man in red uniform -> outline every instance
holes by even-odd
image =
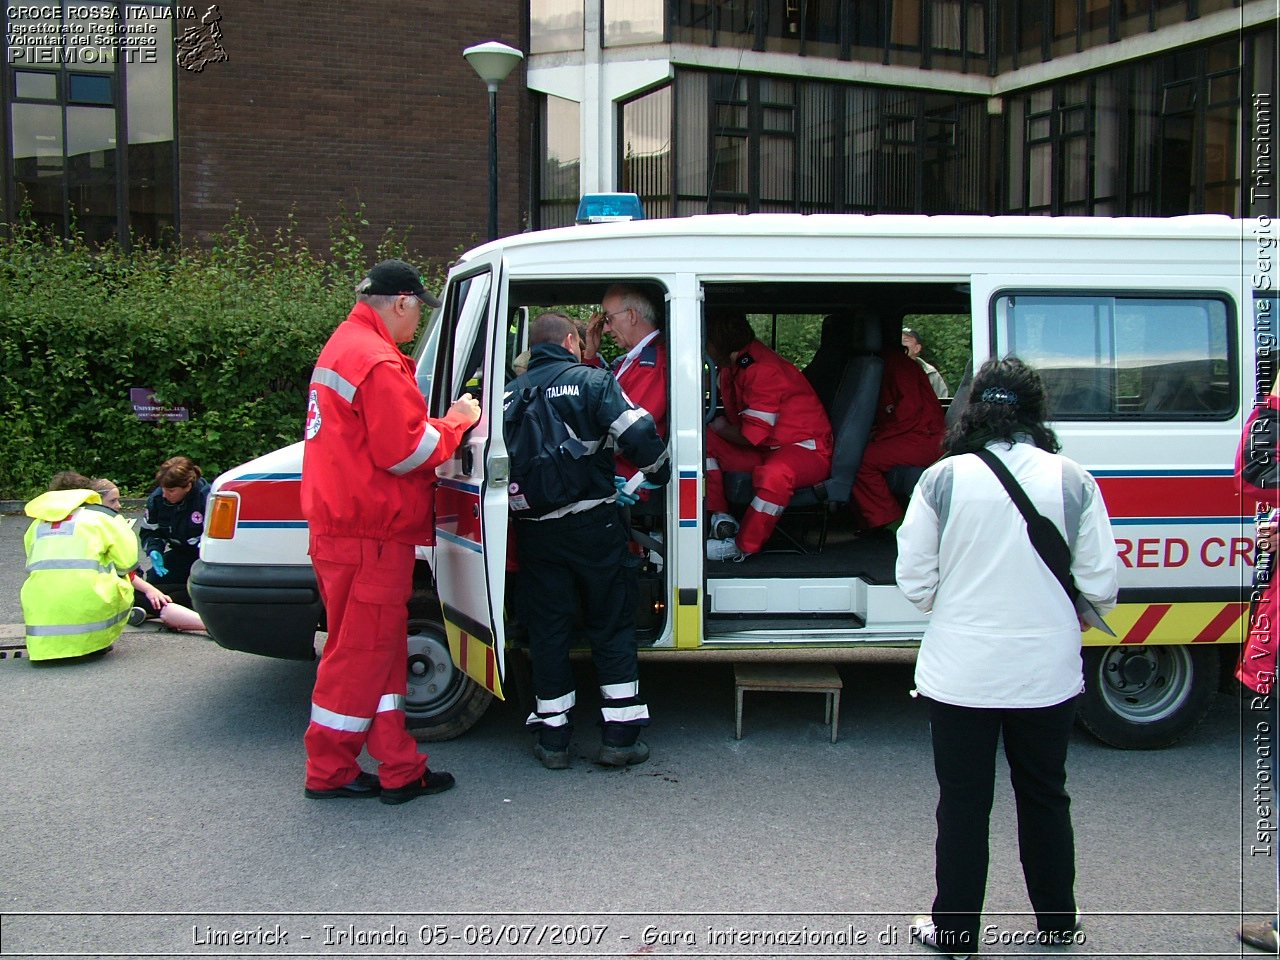
[[[715,313],[708,317],[708,349],[719,368],[719,391],[725,414],[712,422],[706,436],[706,495],[714,538],[707,540],[707,557],[712,560],[739,560],[762,549],[795,490],[829,479],[833,446],[830,422],[812,386],[795,366],[757,340],[745,316],[739,313]],[[740,529],[728,511],[722,470],[752,473],[753,498],[743,517]]]
[[[945,416],[928,376],[920,365],[910,358],[899,345],[893,345],[882,353],[884,363],[878,404],[872,432],[854,483],[852,498],[869,529],[880,528],[901,520],[904,514],[903,508],[888,486],[885,472],[896,466],[929,466],[940,458]]]
[[[598,354],[603,332],[607,329],[623,352],[612,364],[613,373],[630,401],[650,414],[662,439],[667,437],[667,348],[657,324],[656,312],[652,302],[640,289],[624,284],[615,284],[608,289],[601,302],[602,312],[593,317],[587,329],[582,362],[591,365],[600,365]],[[615,459],[615,468],[619,475],[629,479],[638,469],[619,454]],[[640,491],[640,497],[646,497],[649,491]]]
[[[398,803],[453,787],[452,775],[430,771],[405,727],[403,708],[406,689],[405,640],[416,544],[432,544],[435,467],[452,456],[465,432],[479,417],[479,404],[468,394],[456,401],[442,419],[429,419],[411,361],[395,345],[413,340],[424,306],[438,306],[413,267],[397,259],[377,264],[357,288],[357,304],[323,347],[310,383],[300,503],[310,528],[310,554],[326,610],[329,633],[316,677],[310,722],[304,738],[307,755],[305,795],[317,799],[379,796],[384,803]],[[380,764],[378,777],[361,771],[356,758],[364,746]]]

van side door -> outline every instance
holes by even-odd
[[[454,399],[469,392],[481,402],[481,418],[466,435],[455,457],[437,470],[434,572],[451,654],[458,667],[479,684],[502,698],[505,672],[503,610],[508,515],[506,454],[502,431],[502,400],[506,378],[506,324],[499,320],[507,297],[500,253],[471,259],[453,270],[446,290],[440,345],[431,396],[432,415],[440,416]]]

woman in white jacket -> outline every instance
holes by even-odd
[[[1031,544],[1023,517],[992,470],[972,453],[987,447],[1006,465],[1040,513],[1052,520],[1071,547],[1074,585],[1104,614],[1114,607],[1117,593],[1115,545],[1106,509],[1092,476],[1058,452],[1060,445],[1048,425],[1044,388],[1037,372],[1015,357],[985,363],[974,378],[970,402],[943,442],[948,456],[923,473],[898,534],[897,583],[909,600],[931,616],[917,657],[916,690],[928,699],[935,768],[939,789],[935,871],[936,893],[931,916],[916,919],[916,938],[956,957],[976,952],[988,867],[988,826],[994,791],[996,746],[1002,736],[1016,800],[1020,856],[1041,942],[1067,943],[1078,922],[1074,890],[1074,841],[1064,767],[1077,697],[1083,688],[1080,621],[1067,594]]]

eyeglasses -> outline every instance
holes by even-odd
[[[628,307],[621,310],[610,313],[608,312],[604,313],[604,320],[605,324],[611,324],[614,317],[630,312],[633,308]]]

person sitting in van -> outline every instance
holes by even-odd
[[[886,475],[891,468],[902,466],[927,467],[939,459],[944,429],[944,413],[925,372],[899,345],[893,345],[881,353],[884,361],[880,392],[871,437],[865,449],[852,492],[853,501],[868,529],[873,530],[894,525],[902,519],[904,509],[889,487]]]
[[[713,537],[707,541],[707,557],[712,560],[741,560],[763,548],[796,489],[820,483],[830,476],[833,442],[830,421],[815,391],[798,369],[758,340],[744,314],[740,312],[712,312],[707,319],[708,352],[719,367],[718,382],[724,413],[710,424],[706,437],[706,493]],[[753,498],[739,523],[728,511],[722,470],[752,473]]]
[[[659,328],[654,304],[640,289],[626,284],[615,284],[607,290],[601,302],[602,312],[593,316],[587,327],[583,349],[583,362],[590,365],[600,365],[599,350],[605,328],[623,352],[610,364],[614,375],[629,400],[652,416],[660,437],[667,438],[667,347]],[[615,471],[628,480],[638,469],[622,455],[615,457]],[[643,500],[649,492],[642,490],[638,494]]]
[[[925,372],[932,388],[937,397],[941,399],[949,396],[949,387],[938,369],[926,360],[923,355],[924,344],[918,332],[905,326],[901,333],[901,344],[911,358],[917,362]]]

